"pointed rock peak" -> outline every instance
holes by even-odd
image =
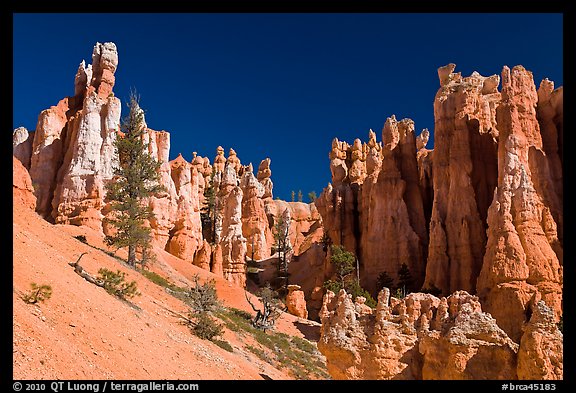
[[[414,134],[415,127],[413,119],[405,118],[398,122],[399,141],[403,141],[409,136]]]
[[[504,101],[514,96],[519,96],[528,97],[536,102],[537,98],[537,94],[533,78],[532,72],[528,71],[521,65],[516,65],[510,71],[510,68],[506,66],[503,67],[502,74],[502,97]]]
[[[84,60],[83,59],[79,66],[76,74],[74,83],[75,85],[75,91],[74,95],[77,96],[85,94],[86,90],[90,84],[92,77],[92,66],[89,64],[87,68]]]
[[[340,141],[335,137],[332,142],[332,149],[336,149],[340,147]]]
[[[500,82],[500,78],[501,77],[496,74],[492,75],[492,76],[484,78],[482,88],[482,93],[483,95],[488,94],[498,93],[498,87]]]
[[[259,171],[270,168],[271,160],[270,158],[266,158],[262,160],[259,166]]]
[[[92,61],[94,71],[98,70],[107,69],[114,73],[116,70],[118,63],[118,54],[116,45],[112,42],[101,43],[97,42],[93,48]]]
[[[184,158],[180,152],[177,157],[174,160],[170,161],[170,165],[172,169],[173,170],[177,168],[183,167],[187,167],[189,164]]]
[[[29,131],[24,127],[20,126],[13,130],[13,145],[16,145],[28,139],[29,135]]]
[[[221,183],[223,185],[232,185],[236,186],[238,184],[238,180],[237,173],[233,165],[228,164],[230,163],[226,163],[224,167],[223,172]]]
[[[264,181],[265,179],[269,179],[271,176],[271,171],[270,166],[271,162],[270,158],[264,158],[266,159],[262,160],[258,168],[257,177],[258,181]]]
[[[538,100],[539,104],[547,101],[550,99],[551,95],[554,90],[554,82],[549,80],[550,79],[546,78],[541,81],[541,82],[537,91],[538,95]]]
[[[448,84],[451,80],[451,76],[457,65],[453,63],[449,63],[449,64],[438,68],[438,75],[440,82],[440,86],[444,86]]]
[[[204,158],[200,156],[198,156],[196,152],[193,152],[193,158],[191,162],[193,165],[204,166],[205,159]],[[208,159],[208,163],[209,165],[209,160],[207,157],[206,159]]]
[[[511,82],[511,78],[510,69],[509,67],[505,65],[502,70],[501,74],[502,80],[502,92],[504,93],[505,90],[509,88]]]
[[[224,154],[224,150],[222,146],[218,146],[216,150],[217,155],[222,155]]]
[[[424,128],[420,134],[416,139],[416,144],[417,150],[421,149],[426,148],[427,144],[428,143],[430,134],[427,128]]]
[[[230,148],[229,151],[229,157],[236,156],[237,156],[237,154],[233,148]]]
[[[384,146],[387,150],[393,150],[397,145],[400,139],[400,136],[398,128],[398,123],[394,114],[393,116],[388,117],[384,125],[382,132],[382,139]]]

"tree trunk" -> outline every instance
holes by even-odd
[[[135,245],[129,245],[128,250],[128,261],[127,261],[130,266],[135,266],[136,258],[136,249]]]

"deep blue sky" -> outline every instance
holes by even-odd
[[[91,62],[92,48],[96,42],[114,41],[120,55],[114,92],[124,101],[133,87],[139,92],[149,128],[171,132],[171,159],[181,153],[189,161],[194,151],[213,160],[216,146],[233,147],[244,164],[252,162],[256,168],[262,158],[271,157],[275,196],[290,200],[290,190],[307,192],[315,190],[318,195],[330,180],[328,153],[334,137],[351,142],[357,137],[365,140],[371,127],[381,141],[381,129],[387,117],[393,114],[399,119],[410,116],[415,122],[417,134],[424,128],[434,129],[433,100],[438,87],[437,68],[453,61],[465,77],[475,70],[483,75],[500,74],[503,65],[523,65],[533,72],[537,85],[545,76],[562,86],[563,64],[562,14],[14,14],[13,125],[35,129],[38,113],[74,92],[74,77],[80,60]]]

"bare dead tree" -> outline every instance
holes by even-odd
[[[258,308],[251,302],[246,293],[246,290],[244,293],[247,301],[256,313],[256,316],[251,320],[254,327],[265,331],[274,327],[276,321],[280,316],[282,311],[283,311],[277,298],[277,293],[267,286],[260,290],[257,296],[262,303],[263,307],[262,309]]]
[[[67,263],[74,268],[75,273],[79,275],[89,282],[100,287],[104,287],[104,282],[101,280],[97,279],[85,271],[81,265],[79,263],[82,257],[86,254],[88,254],[88,252],[83,252],[78,258],[76,262],[72,263]]]

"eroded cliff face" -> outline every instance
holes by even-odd
[[[407,264],[416,280],[415,288],[422,285],[426,264],[426,250],[428,239],[417,155],[416,140],[413,121],[409,119],[398,120],[393,116],[388,118],[382,131],[382,142],[377,142],[375,132],[369,131],[369,142],[364,144],[357,138],[352,145],[337,140],[333,141],[330,155],[334,186],[329,185],[315,202],[324,222],[325,230],[334,244],[341,245],[358,255],[360,262],[360,280],[365,288],[375,293],[378,274],[386,272],[395,279],[402,262]]]
[[[359,310],[345,294],[327,296],[320,314],[323,324],[323,337],[319,346],[328,358],[329,369],[333,378],[550,379],[562,378],[562,336],[555,326],[562,314],[563,252],[562,245],[563,201],[562,172],[563,92],[545,78],[537,91],[530,72],[519,66],[502,70],[502,90],[498,91],[500,76],[484,77],[475,72],[466,78],[454,72],[455,64],[438,69],[441,86],[434,101],[435,125],[435,150],[425,148],[430,134],[425,130],[414,141],[412,123],[406,119],[398,123],[392,116],[385,124],[381,143],[371,131],[368,144],[334,141],[330,155],[333,179],[316,203],[323,218],[326,232],[335,244],[342,244],[360,257],[361,284],[374,292],[374,278],[384,270],[393,277],[399,261],[405,261],[418,281],[415,289],[436,287],[449,297],[440,299],[418,293],[390,302],[397,312],[382,313],[388,294],[379,293],[379,306],[373,313]],[[417,300],[424,300],[422,318],[406,312]],[[395,342],[395,350],[388,350],[389,342]],[[388,244],[391,236],[397,244]]]
[[[500,76],[484,77],[476,72],[466,78],[454,72],[455,64],[438,69],[440,86],[434,101],[435,127],[435,149],[426,149],[429,133],[427,129],[414,139],[414,124],[408,118],[399,122],[393,117],[388,119],[383,129],[382,142],[377,142],[375,133],[370,131],[368,144],[356,140],[352,145],[334,139],[330,153],[332,181],[316,202],[327,233],[334,244],[341,244],[358,255],[360,262],[361,284],[376,295],[376,277],[384,270],[394,279],[402,261],[406,263],[415,279],[414,290],[437,287],[445,295],[461,290],[479,294],[484,307],[515,342],[519,342],[522,324],[527,321],[526,308],[533,296],[542,297],[559,318],[561,314],[563,193],[562,174],[563,89],[544,79],[537,92],[531,74],[518,65],[511,71],[505,66],[502,75],[502,90],[498,90]]]
[[[80,225],[85,225],[95,229],[101,229],[103,201],[105,194],[104,184],[112,178],[116,158],[113,143],[119,128],[121,109],[120,100],[113,95],[112,91],[115,81],[114,76],[118,63],[117,47],[112,43],[96,43],[92,56],[92,65],[86,67],[81,63],[75,79],[75,96],[68,100],[69,107],[64,117],[60,115],[58,119],[66,121],[60,134],[62,144],[60,153],[63,159],[56,175],[54,193],[51,202],[51,215],[56,223]],[[35,134],[46,133],[40,121]],[[31,173],[36,173],[33,154]],[[37,145],[35,140],[35,153]]]
[[[497,180],[497,145],[498,129],[496,125],[496,108],[500,100],[500,94],[497,89],[499,82],[499,76],[483,77],[476,72],[464,79],[459,73],[453,73],[455,65],[451,64],[438,70],[441,87],[436,95],[434,103],[435,127],[434,131],[435,145],[432,163],[434,197],[429,228],[430,239],[424,287],[436,286],[446,295],[460,289],[472,292],[476,291],[476,280],[482,266],[486,243],[486,216]]]
[[[528,304],[533,297],[542,298],[555,313],[557,321],[562,314],[562,249],[557,230],[558,225],[551,211],[556,208],[555,201],[560,199],[555,192],[555,184],[550,173],[549,159],[545,152],[537,116],[538,96],[530,73],[520,66],[511,69],[505,67],[502,73],[502,100],[497,109],[497,120],[500,133],[498,144],[498,185],[488,212],[488,240],[482,270],[478,279],[478,292],[487,311],[491,312],[499,322],[500,326],[516,341],[520,339],[523,324],[529,319],[527,311]],[[551,155],[552,163],[557,162],[557,155]]]
[[[193,261],[196,254],[203,245],[202,230],[200,214],[199,191],[199,178],[203,176],[198,173],[197,169],[189,163],[180,155],[175,159],[170,161],[171,175],[172,180],[175,186],[177,197],[177,205],[176,218],[174,225],[170,231],[170,239],[167,247],[167,251],[176,256],[188,261]]]
[[[379,293],[377,307],[373,310],[363,304],[362,300],[354,302],[343,289],[338,295],[327,291],[320,314],[322,323],[321,336],[317,347],[326,356],[328,369],[333,379],[518,379],[562,379],[562,338],[553,320],[553,314],[542,302],[537,304],[531,322],[527,327],[520,346],[509,338],[491,315],[483,311],[478,298],[463,291],[458,291],[447,297],[438,298],[430,294],[412,293],[402,300],[388,296],[390,291],[386,288]]]

